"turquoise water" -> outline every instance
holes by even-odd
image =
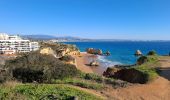
[[[91,48],[102,49],[104,53],[105,51],[109,51],[111,52],[111,56],[105,57],[107,56],[99,56],[99,61],[106,64],[106,66],[109,66],[117,64],[133,64],[135,63],[137,58],[134,55],[135,51],[139,49],[140,50],[141,50],[143,54],[147,54],[148,51],[153,50],[157,51],[157,53],[161,55],[165,55],[169,54],[170,50],[170,42],[69,42],[66,44],[73,44],[77,46],[80,50],[80,51],[84,52],[86,49],[87,48]]]

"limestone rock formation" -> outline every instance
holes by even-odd
[[[147,82],[148,80],[148,76],[145,74],[133,68],[128,68],[118,69],[112,68],[108,68],[103,74],[104,76],[118,79],[126,81],[132,83],[138,83],[143,84]]]
[[[88,48],[86,50],[87,53],[94,54],[102,55],[103,53],[101,49]]]
[[[107,56],[109,56],[111,54],[108,50],[105,54]]]
[[[106,71],[104,71],[103,75],[107,77],[111,77],[118,71],[122,69],[115,67],[108,67]]]
[[[139,50],[138,49],[135,53],[135,56],[141,56],[142,54],[143,53]]]
[[[88,65],[93,66],[99,66],[99,63],[97,61],[93,61]]]
[[[50,55],[54,55],[56,53],[49,47],[47,47],[40,50],[41,55],[42,54]]]
[[[98,55],[102,55],[103,54],[101,49],[97,49],[99,50],[96,50]]]

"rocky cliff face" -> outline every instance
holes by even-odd
[[[42,54],[50,55],[54,55],[55,54],[54,50],[53,50],[49,47],[48,47],[41,49],[40,52]]]
[[[148,76],[145,74],[133,68],[127,69],[125,68],[121,69],[117,68],[108,68],[103,74],[104,76],[118,79],[126,81],[132,83],[138,83],[143,84],[147,82]]]
[[[66,55],[79,55],[80,53],[80,52],[76,46],[72,45],[63,44],[57,43],[41,43],[41,47],[40,52],[42,54],[50,55],[54,55],[56,58],[60,58]]]
[[[98,49],[91,48],[87,48],[86,52],[91,54],[95,54],[102,55],[103,54],[102,50]]]

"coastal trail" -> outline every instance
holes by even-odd
[[[98,95],[101,95],[107,99],[105,100],[169,100],[170,96],[170,57],[166,56],[163,56],[159,58],[159,61],[160,65],[158,68],[160,77],[159,75],[158,78],[146,84],[134,84],[130,86],[124,88],[120,88],[114,89],[111,87],[109,89],[109,87],[100,91],[95,92],[91,90],[87,90],[85,91],[92,92],[93,92]],[[86,53],[81,53],[82,57],[75,56],[77,63],[77,68],[82,71],[88,73],[92,73],[93,71],[90,67],[86,65],[87,63],[88,57],[91,56]],[[103,94],[100,94],[101,93]]]
[[[154,80],[149,83],[145,84],[135,84],[131,86],[129,86],[125,88],[111,89],[107,89],[109,90],[105,91],[105,94],[109,96],[110,100],[113,100],[114,97],[114,100],[169,100],[170,98],[170,57],[166,56],[163,56],[159,58],[159,61],[160,65],[158,69],[159,70],[159,74],[158,78]]]
[[[164,57],[160,57],[159,61],[161,65],[159,68],[159,72],[160,76],[161,76],[169,80],[170,82],[170,56],[162,56]]]

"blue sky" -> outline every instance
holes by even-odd
[[[60,36],[71,36],[87,38],[108,39],[133,39],[138,40],[136,39],[149,40],[170,40],[170,0],[0,0],[0,32],[12,33],[17,34],[42,34]]]

